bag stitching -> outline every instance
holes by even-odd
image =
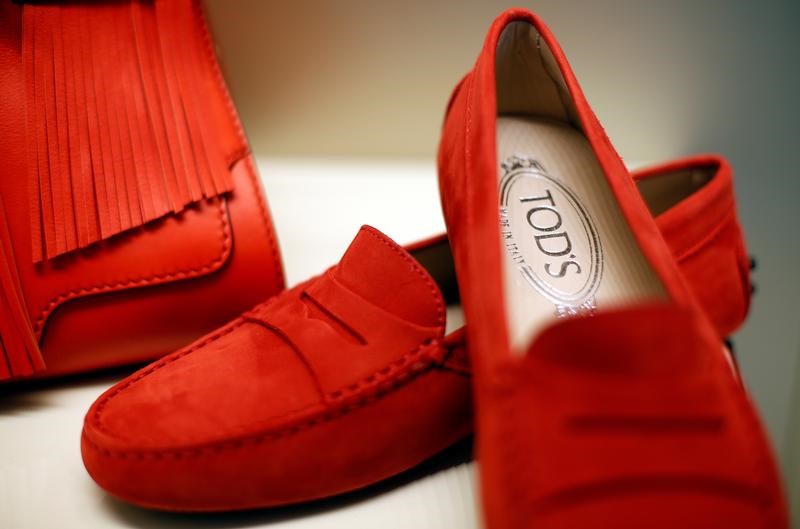
[[[220,225],[219,233],[222,237],[222,247],[219,254],[211,262],[194,268],[182,269],[172,272],[130,278],[81,287],[62,293],[52,298],[48,304],[41,309],[34,323],[34,330],[38,338],[40,338],[46,320],[56,307],[67,301],[82,296],[120,290],[124,288],[149,286],[180,279],[193,278],[218,269],[227,259],[231,252],[231,232],[225,215],[224,201],[220,199],[218,206]]]
[[[39,339],[46,320],[58,306],[69,300],[86,295],[103,293],[133,287],[139,287],[165,283],[173,280],[197,277],[209,271],[218,269],[230,254],[231,246],[230,227],[225,220],[224,204],[220,201],[219,212],[222,226],[221,230],[223,245],[219,256],[209,263],[190,269],[180,269],[174,272],[122,279],[111,282],[80,287],[54,296],[40,311],[34,323],[34,331]],[[250,153],[246,143],[245,136],[228,91],[224,84],[219,66],[214,57],[206,20],[199,2],[195,1],[193,5],[196,17],[201,26],[201,33],[206,59],[212,71],[219,95],[224,102],[234,125],[238,140],[246,144],[229,156],[227,160],[230,168]],[[263,195],[258,188],[254,177],[252,161],[248,159],[248,177],[255,190],[262,220],[275,267],[275,279],[278,290],[284,289],[284,280],[277,245],[265,205]]]
[[[243,146],[229,157],[228,161],[231,168],[244,158],[249,170],[248,175],[255,193],[261,214],[261,218],[272,256],[274,265],[275,284],[278,291],[285,289],[285,280],[276,238],[270,216],[265,201],[264,195],[255,177],[255,169],[243,127],[221,71],[220,65],[215,53],[209,29],[208,21],[200,1],[193,0],[192,4],[195,16],[200,28],[200,34],[205,51],[205,59],[213,74],[216,87],[220,97],[224,101],[239,141]]]

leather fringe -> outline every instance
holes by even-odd
[[[23,13],[23,61],[26,87],[29,193],[34,263],[74,251],[172,213],[178,213],[194,202],[232,191],[233,183],[225,157],[215,141],[204,103],[211,77],[200,32],[184,5],[170,0],[135,0],[131,2],[26,4]]]

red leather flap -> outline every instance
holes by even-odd
[[[88,249],[35,265],[18,258],[18,269],[35,333],[40,336],[47,318],[59,305],[71,299],[83,296],[154,285],[201,276],[212,272],[223,266],[231,252],[232,238],[224,200],[212,199],[207,202],[199,203],[176,216],[171,216],[95,245]]]
[[[49,213],[49,220],[45,223],[43,207],[54,205],[40,200],[35,208],[31,203],[39,198],[30,185],[32,161],[43,155],[29,139],[42,131],[27,134],[26,109],[30,105],[23,49],[23,18],[23,10],[35,7],[2,1],[0,5],[0,122],[0,158],[3,162],[0,186],[20,284],[36,335],[40,338],[48,317],[60,304],[78,297],[172,282],[209,274],[223,266],[231,253],[232,239],[224,195],[232,166],[249,152],[242,131],[221,78],[199,4],[195,1],[182,0],[175,2],[156,2],[156,7],[168,21],[161,30],[173,39],[190,36],[168,61],[180,61],[180,49],[191,55],[191,76],[196,82],[196,91],[188,94],[182,105],[202,105],[203,115],[193,117],[181,132],[191,144],[183,153],[203,154],[194,160],[197,171],[202,161],[210,172],[197,185],[214,191],[195,193],[190,190],[185,201],[151,220],[131,221],[126,229],[99,234],[96,240],[79,240],[88,233],[75,221],[70,229],[78,235],[76,248],[53,252],[56,256],[34,264],[37,255],[33,245],[46,246],[32,235],[32,226],[52,224],[57,233],[69,219],[69,215],[59,217]],[[83,138],[79,127],[59,129],[59,117],[82,122],[82,114],[67,111],[54,115],[55,129],[69,145],[67,157],[75,153],[73,137]],[[118,161],[121,174],[134,178],[120,181],[126,185],[144,185],[140,173],[148,165],[124,158]],[[74,178],[55,198],[67,207],[72,203],[77,220],[82,189]],[[45,175],[53,181],[57,165],[71,175],[78,171],[69,158],[66,164],[54,164]],[[70,89],[56,86],[53,101],[70,103]],[[123,205],[146,210],[141,194],[139,203],[130,199]],[[177,79],[175,88],[185,91],[186,79]],[[99,201],[85,210],[99,214]],[[89,163],[82,167],[98,181]],[[91,145],[79,145],[80,152],[91,152]],[[66,75],[78,75],[80,71],[64,69]],[[62,27],[61,34],[69,36],[69,28]],[[215,182],[215,170],[224,181]],[[63,141],[54,148],[63,149]],[[187,180],[188,189],[195,185]],[[103,3],[95,9],[106,9]]]

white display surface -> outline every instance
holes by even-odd
[[[0,529],[183,528],[239,528],[268,527],[278,529],[324,528],[373,529],[478,528],[473,463],[467,463],[470,446],[465,443],[406,475],[358,493],[313,504],[289,508],[214,515],[184,515],[153,512],[133,507],[110,497],[97,487],[85,471],[80,457],[79,442],[83,416],[96,397],[125,374],[76,378],[35,388],[11,390],[0,388]],[[288,283],[292,285],[336,263],[362,224],[370,224],[402,244],[441,232],[444,228],[433,161],[419,161],[320,159],[315,160],[265,159],[258,162],[277,232]]]

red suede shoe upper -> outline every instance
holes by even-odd
[[[691,312],[664,305],[646,307],[602,312],[596,316],[563,320],[543,331],[525,356],[505,365],[497,374],[498,380],[480,396],[479,405],[493,406],[480,416],[479,435],[482,484],[497,487],[484,491],[484,506],[490,527],[553,529],[565,527],[631,529],[646,527],[713,529],[786,527],[784,506],[775,489],[775,466],[764,446],[763,434],[745,394],[720,356],[707,353],[721,348],[717,337],[699,325]]]
[[[464,300],[466,321],[482,321],[481,328],[469,330],[470,345],[488,354],[477,354],[476,361],[491,363],[494,356],[500,361],[510,354],[504,301],[499,294],[502,289],[500,239],[498,226],[496,122],[497,112],[495,84],[495,54],[500,33],[511,22],[521,20],[530,22],[549,46],[575,103],[577,118],[606,176],[608,184],[617,199],[620,209],[644,255],[673,301],[699,311],[671,253],[629,173],[588,104],[558,43],[543,22],[529,11],[512,8],[497,18],[490,29],[479,57],[473,69],[457,86],[449,104],[438,153],[439,179],[443,210]]]
[[[706,154],[686,157],[632,171],[632,178],[637,182],[658,180],[682,171],[712,171],[707,183],[664,211],[655,216],[656,223],[691,289],[716,328],[719,336],[725,339],[742,326],[749,311],[752,287],[749,268],[750,264],[743,233],[736,213],[732,170],[728,161],[720,155]],[[448,236],[444,235],[421,241],[407,248],[416,249],[435,244]]]
[[[633,172],[633,177],[638,182],[651,180],[667,173],[708,168],[714,170],[713,176],[706,184],[672,207],[656,216],[656,224],[674,256],[686,281],[690,284],[696,297],[722,337],[727,337],[740,327],[748,313],[752,288],[750,280],[749,259],[736,212],[731,166],[724,157],[717,155],[698,155],[669,162]]]
[[[362,228],[338,266],[267,302],[191,346],[127,378],[102,396],[87,415],[82,446],[86,465],[99,484],[118,497],[148,506],[176,510],[222,510],[291,503],[329,496],[379,481],[423,460],[471,432],[469,366],[464,328],[442,338],[442,296],[425,271],[403,250],[373,228]],[[408,247],[415,253],[443,242],[443,236]],[[251,483],[258,483],[258,491],[250,491]],[[216,480],[207,482],[209,471]]]
[[[469,434],[471,426],[469,378],[445,366],[451,348],[444,343],[444,307],[441,295],[427,272],[397,245],[372,228],[363,227],[338,266],[262,304],[208,337],[151,365],[111,388],[93,406],[86,416],[82,444],[85,465],[95,480],[112,494],[138,504],[171,510],[222,510],[292,503],[343,492],[373,483],[407,469]]]
[[[476,65],[457,87],[448,108],[439,153],[439,173],[442,202],[460,286],[473,365],[477,420],[477,443],[485,524],[492,529],[579,527],[786,527],[785,511],[777,473],[765,435],[740,385],[732,384],[729,367],[709,321],[689,289],[630,176],[587,103],[559,45],[543,22],[530,12],[514,8],[502,14],[491,27]],[[593,150],[620,209],[642,253],[664,287],[667,299],[614,311],[600,308],[596,316],[555,323],[535,338],[523,356],[512,355],[506,320],[497,194],[495,58],[500,33],[515,20],[532,25],[553,56],[574,105],[576,121]],[[715,413],[706,424],[706,411]]]

